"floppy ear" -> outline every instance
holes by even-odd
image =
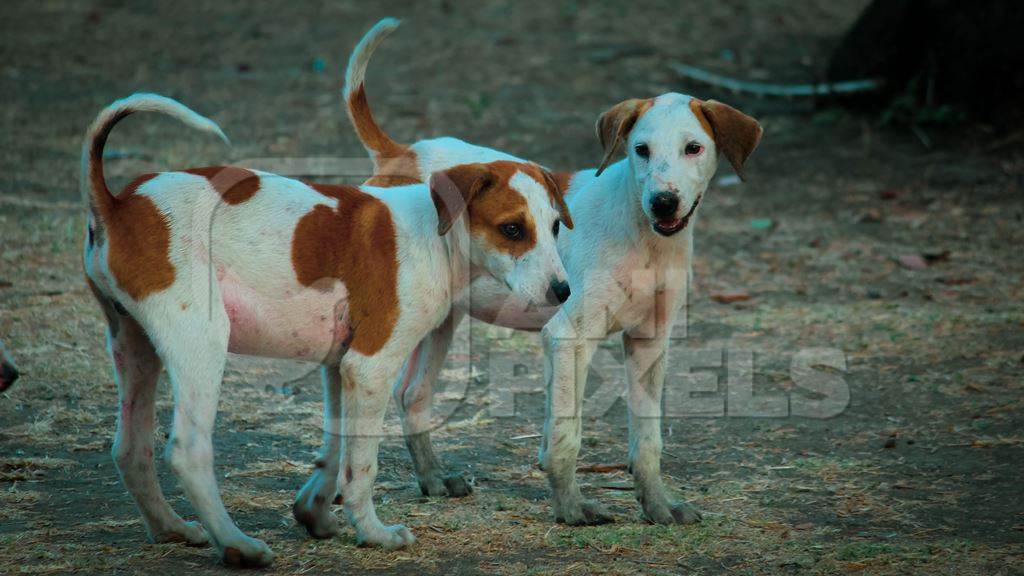
[[[560,186],[556,177],[546,169],[540,169],[546,181],[547,186],[553,191],[552,198],[553,204],[557,211],[562,222],[567,228],[572,229],[573,224],[569,210],[564,200],[564,195],[567,191],[568,187],[567,185]],[[562,180],[567,183],[569,178],[563,178]]]
[[[597,171],[596,176],[600,175],[610,162],[616,151],[641,115],[653,104],[653,99],[628,99],[614,106],[599,117],[596,126],[596,130],[605,154]]]
[[[757,147],[763,133],[763,129],[755,119],[726,104],[713,100],[709,100],[700,104],[700,109],[711,128],[717,149],[727,158],[741,180],[745,180],[743,169],[744,162]]]
[[[432,200],[438,213],[438,235],[445,235],[457,219],[466,211],[469,204],[478,193],[493,184],[494,175],[486,165],[475,163],[456,166],[446,170],[433,173],[430,178],[429,186]]]

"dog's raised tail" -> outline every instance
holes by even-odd
[[[365,72],[372,54],[385,38],[391,34],[399,25],[400,21],[394,18],[383,18],[367,32],[354,49],[347,66],[344,91],[347,113],[362,143],[370,154],[376,165],[381,158],[391,158],[400,156],[405,147],[391,139],[380,127],[374,118],[369,106],[364,87]]]
[[[193,128],[216,135],[226,142],[230,143],[227,137],[216,123],[172,99],[155,94],[138,93],[114,102],[100,112],[87,131],[83,145],[80,189],[84,201],[87,201],[94,215],[95,225],[100,226],[113,207],[115,199],[106,185],[103,168],[103,153],[106,141],[113,128],[119,121],[136,112],[158,112],[171,116]]]

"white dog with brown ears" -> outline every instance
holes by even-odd
[[[325,391],[324,444],[314,472],[296,500],[293,513],[314,535],[327,536],[338,532],[338,521],[327,506],[340,488],[358,543],[394,547],[413,543],[413,534],[402,525],[386,526],[378,519],[371,498],[389,386],[419,342],[445,322],[454,306],[466,298],[469,284],[486,275],[524,299],[543,303],[566,278],[550,232],[550,221],[570,218],[549,174],[529,163],[464,163],[436,173],[424,184],[387,188],[318,185],[237,167],[200,168],[141,176],[115,197],[104,182],[102,159],[104,144],[117,121],[136,111],[164,113],[198,129],[224,137],[217,125],[173,100],[152,94],[137,94],[104,108],[87,132],[83,152],[82,188],[91,209],[84,259],[87,279],[108,320],[108,340],[121,400],[113,455],[122,479],[140,509],[147,532],[152,541],[213,542],[228,565],[268,565],[274,556],[265,543],[247,536],[233,523],[220,498],[213,466],[212,435],[227,352],[321,362]],[[153,462],[155,388],[161,368],[166,366],[174,393],[173,432],[166,446],[167,457],[202,523],[187,523],[169,506],[160,489]]]
[[[627,367],[629,426],[629,467],[635,480],[635,491],[646,518],[655,523],[688,523],[700,520],[700,513],[688,503],[671,503],[660,474],[662,396],[668,340],[672,326],[684,304],[691,275],[694,220],[697,208],[716,170],[718,153],[724,154],[738,174],[761,138],[762,129],[756,120],[727,105],[670,92],[654,98],[625,100],[600,116],[596,130],[606,154],[599,168],[555,175],[566,196],[576,226],[558,235],[558,250],[568,274],[572,294],[561,308],[538,309],[489,278],[481,277],[471,287],[471,313],[478,318],[506,326],[543,331],[546,366],[547,415],[539,458],[553,490],[553,511],[558,521],[574,525],[612,521],[601,505],[583,498],[574,475],[581,441],[581,409],[588,367],[598,343],[610,334],[621,331]],[[425,181],[432,171],[466,162],[510,158],[507,154],[451,138],[439,138],[406,145],[397,144],[380,129],[370,112],[362,80],[372,51],[399,23],[385,18],[367,33],[350,58],[345,91],[348,113],[378,169],[372,181],[386,186],[389,178],[402,182]],[[431,392],[448,348],[457,318],[432,332],[419,346],[394,391],[403,415],[408,444],[422,490],[431,495],[450,494],[465,483],[444,473],[429,443]],[[626,159],[610,163],[619,148],[626,150]]]

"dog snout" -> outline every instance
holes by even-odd
[[[3,391],[10,387],[20,376],[18,370],[8,363],[3,363],[0,367],[0,391]]]
[[[651,210],[652,214],[655,218],[664,219],[671,218],[675,216],[679,206],[680,201],[678,195],[664,191],[656,193],[651,200]]]
[[[547,299],[550,304],[555,305],[564,303],[569,297],[571,292],[568,282],[564,280],[552,279],[547,294]]]

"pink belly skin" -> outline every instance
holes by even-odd
[[[229,352],[247,355],[303,360],[328,364],[335,363],[345,351],[352,335],[348,311],[348,292],[341,282],[312,288],[300,287],[281,289],[257,289],[245,284],[234,274],[218,266],[217,276],[223,302],[230,326]]]

